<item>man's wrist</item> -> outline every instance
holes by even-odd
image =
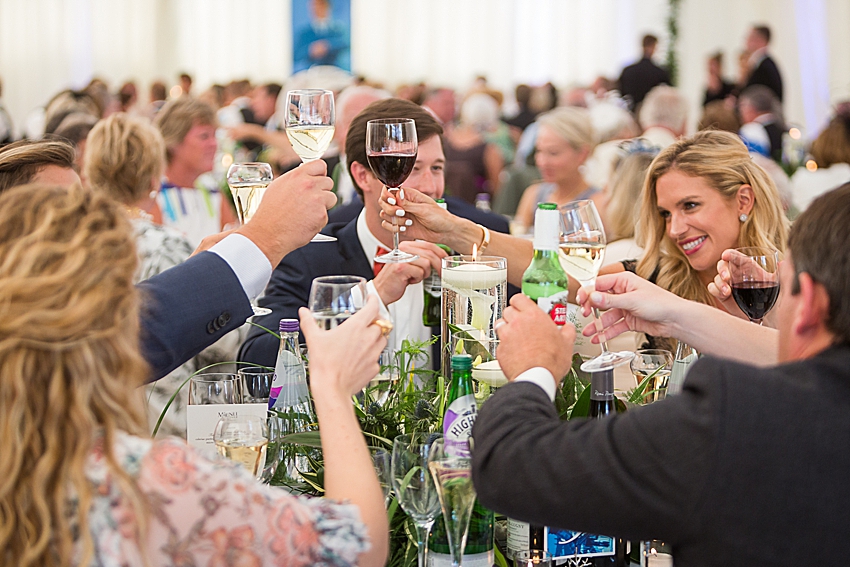
[[[547,369],[543,367],[534,367],[523,372],[514,379],[515,382],[528,382],[536,384],[545,391],[550,400],[554,402],[557,385],[553,374]]]
[[[249,223],[236,229],[236,233],[242,235],[252,241],[263,253],[273,267],[277,266],[286,254],[287,254],[296,248],[287,242],[285,237],[263,228],[261,223]]]

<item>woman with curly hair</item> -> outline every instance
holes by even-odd
[[[234,463],[208,461],[177,439],[147,439],[142,385],[149,373],[139,350],[139,296],[132,282],[137,263],[132,227],[118,204],[103,195],[83,189],[28,185],[7,190],[0,198],[0,375],[0,429],[4,445],[0,468],[0,564],[22,567],[50,565],[185,565],[192,564],[383,565],[386,560],[388,529],[383,497],[349,397],[378,373],[377,359],[386,344],[378,327],[370,324],[378,313],[374,300],[341,327],[329,332],[319,330],[305,309],[300,323],[311,351],[311,386],[322,431],[327,499],[298,498],[280,489],[259,485],[249,473]]]

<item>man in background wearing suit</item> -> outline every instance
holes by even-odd
[[[645,35],[642,40],[643,56],[639,61],[624,68],[619,79],[620,92],[629,103],[630,110],[635,111],[652,88],[660,84],[671,84],[668,72],[654,63],[652,59],[656,49],[658,41],[657,37],[653,35]]]
[[[705,305],[681,299],[630,273],[598,277],[594,293],[578,293],[587,313],[592,305],[603,310],[604,339],[628,329],[677,338],[700,349],[738,361],[706,357],[691,367],[681,394],[601,420],[560,421],[552,401],[557,384],[569,368],[575,332],[569,324],[560,330],[532,301],[518,295],[496,328],[501,340],[498,352],[502,370],[511,381],[482,406],[473,429],[473,480],[483,506],[527,522],[638,540],[657,539],[670,543],[675,565],[826,565],[845,555],[850,512],[850,336],[850,183],[815,200],[792,226],[785,258],[779,268],[780,298],[776,306],[778,331],[758,326]],[[737,258],[728,250],[724,257],[728,263]]]
[[[753,85],[763,85],[771,89],[775,94],[781,103],[783,99],[783,84],[780,72],[775,62],[767,51],[771,38],[771,32],[769,27],[762,25],[751,28],[746,40],[746,48],[750,55],[748,60],[750,72],[742,91]]]
[[[383,315],[393,321],[394,328],[389,338],[390,349],[397,350],[403,339],[429,340],[433,331],[422,323],[424,293],[421,282],[432,271],[441,269],[441,260],[447,254],[434,244],[417,241],[401,242],[401,249],[418,255],[419,259],[411,263],[374,264],[373,257],[392,247],[392,234],[381,227],[378,202],[383,185],[372,173],[366,158],[366,125],[369,120],[387,118],[410,118],[415,120],[418,140],[418,153],[415,168],[403,186],[415,188],[433,198],[441,198],[444,188],[443,170],[445,161],[441,140],[442,128],[432,115],[414,103],[399,99],[385,99],[372,103],[351,121],[345,143],[349,175],[364,204],[363,208],[348,222],[329,224],[322,232],[337,238],[336,242],[312,243],[287,255],[275,269],[264,297],[258,303],[273,310],[271,314],[255,319],[256,324],[276,330],[281,318],[296,318],[298,308],[307,305],[312,280],[317,277],[331,275],[357,275],[369,280],[368,291],[381,297]],[[239,360],[274,367],[280,341],[257,327],[250,331],[239,355]],[[407,222],[400,217],[402,226]]]
[[[260,293],[268,281],[273,268],[288,253],[306,244],[326,222],[326,212],[335,202],[324,162],[318,161],[303,165],[276,179],[270,184],[259,209],[250,222],[229,234],[220,234],[205,240],[195,254],[185,262],[137,285],[144,298],[140,309],[141,351],[151,368],[151,380],[161,378],[232,330],[242,325],[252,314],[250,301]],[[81,181],[73,168],[75,155],[73,146],[63,140],[18,141],[0,149],[0,192],[17,185],[37,183],[67,187]]]

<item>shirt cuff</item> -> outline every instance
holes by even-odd
[[[240,234],[230,234],[210,248],[210,252],[217,254],[231,267],[238,279],[248,299],[252,301],[263,292],[270,279],[273,268],[264,253],[248,238]]]
[[[366,285],[367,291],[367,295],[371,295],[375,296],[378,300],[379,304],[379,317],[383,319],[388,320],[392,322],[392,318],[387,307],[384,304],[374,285],[374,280],[369,280]]]
[[[535,367],[521,373],[514,381],[517,382],[530,382],[535,384],[542,388],[548,396],[550,400],[554,402],[556,390],[556,385],[555,380],[550,371],[543,367]]]

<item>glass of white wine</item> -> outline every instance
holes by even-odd
[[[577,200],[562,206],[559,210],[561,214],[561,232],[559,246],[559,260],[564,271],[579,282],[582,287],[587,286],[595,287],[595,280],[603,263],[606,244],[606,237],[602,221],[592,200]],[[601,341],[602,354],[582,364],[581,369],[587,372],[607,370],[629,362],[635,355],[631,352],[609,352],[606,342]],[[594,308],[593,312],[597,320],[599,319],[598,309]]]
[[[266,453],[269,441],[269,431],[267,422],[258,416],[250,415],[227,415],[220,418],[216,425],[213,438],[218,452],[222,456],[239,463],[258,480],[262,476],[266,459]]]
[[[286,96],[286,110],[284,118],[285,131],[293,149],[304,163],[320,159],[327,150],[333,138],[335,126],[334,96],[332,91],[321,89],[304,89],[289,91]],[[320,233],[313,237],[312,242],[323,242],[333,241],[337,239]]]
[[[325,330],[333,329],[350,317],[365,305],[367,295],[366,282],[364,277],[343,275],[344,276],[328,276],[318,277],[313,280],[308,301],[308,308],[319,327]]]
[[[650,378],[643,391],[643,400],[647,403],[658,401],[666,396],[667,384],[672,371],[673,361],[673,355],[670,351],[662,349],[643,349],[636,351],[635,356],[630,365],[631,370],[636,380],[636,386],[640,386],[645,379]]]
[[[249,162],[247,163],[235,163],[230,166],[227,173],[227,182],[231,190],[240,223],[244,225],[251,219],[258,209],[266,189],[273,179],[272,167],[268,164],[260,162]]]

